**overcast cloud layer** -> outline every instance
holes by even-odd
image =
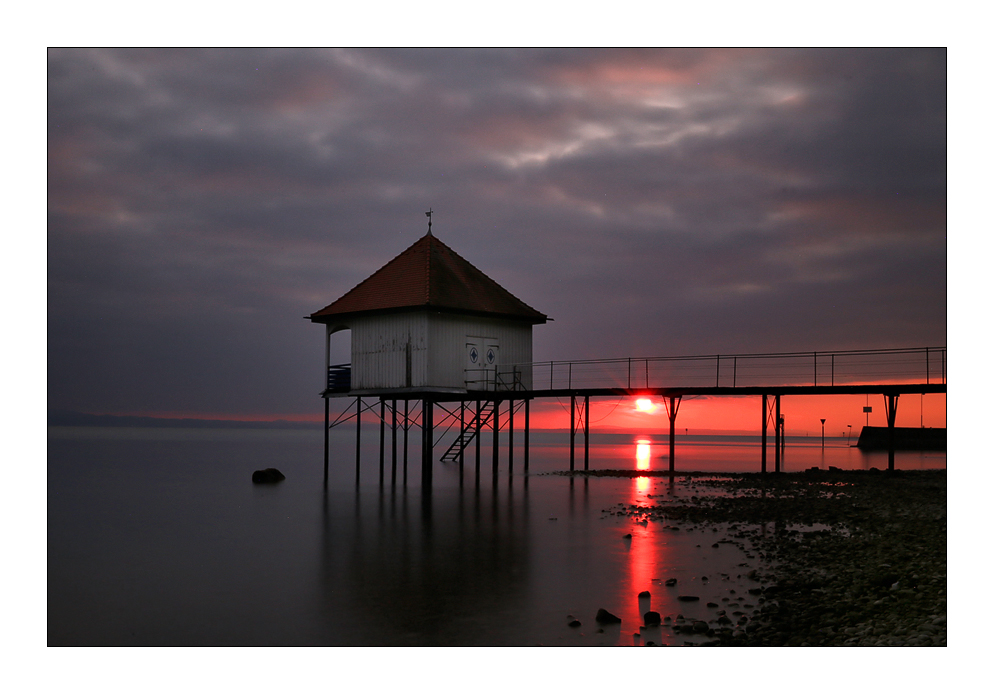
[[[535,330],[535,360],[945,345],[946,337],[946,56],[945,50],[50,50],[48,83],[49,181],[48,274],[49,408],[101,412],[301,415],[320,411],[323,328],[301,318],[333,301],[423,235],[431,206],[434,234],[521,299],[556,320]]]

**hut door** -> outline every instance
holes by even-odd
[[[468,337],[466,344],[466,367],[465,376],[466,388],[469,390],[481,390],[486,388],[486,383],[484,367],[484,363],[483,342],[477,338]]]
[[[497,367],[499,363],[499,343],[495,340],[490,339],[485,342],[484,361],[484,365],[487,370],[487,390],[497,390]]]

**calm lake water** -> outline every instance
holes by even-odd
[[[698,494],[688,481],[653,477],[576,480],[544,473],[569,468],[568,434],[532,433],[529,475],[523,475],[522,437],[517,434],[513,475],[508,475],[506,439],[501,444],[499,477],[493,485],[489,436],[483,439],[480,480],[475,476],[475,449],[469,449],[461,478],[458,465],[435,463],[432,494],[420,490],[419,445],[411,436],[407,487],[402,485],[402,451],[398,456],[397,485],[391,485],[391,440],[388,432],[383,487],[379,485],[378,431],[364,432],[362,484],[354,485],[354,431],[332,430],[331,483],[323,488],[321,431],[290,430],[83,428],[50,427],[48,442],[48,645],[114,645],[549,646],[681,644],[689,637],[656,628],[636,637],[645,609],[692,618],[715,618],[707,603],[742,603],[751,581],[744,576],[756,562],[731,542],[711,547],[725,530],[671,529],[609,512],[619,504],[652,503],[651,496]],[[759,471],[759,437],[677,437],[676,470],[734,472]],[[593,435],[590,469],[667,469],[665,435]],[[887,453],[864,454],[840,439],[788,438],[784,461],[785,471],[832,466],[852,469],[887,468]],[[945,453],[897,453],[898,469],[945,468]],[[275,486],[252,485],[251,472],[268,466],[280,469],[288,479]],[[599,630],[593,617],[603,607],[622,618],[622,625]],[[582,436],[577,438],[576,468],[583,469]],[[677,602],[680,594],[698,595],[700,602]],[[677,588],[661,585],[666,578],[678,578]],[[571,616],[582,622],[578,629],[566,626]],[[652,594],[648,604],[637,595],[646,589]],[[772,444],[767,465],[773,469]]]

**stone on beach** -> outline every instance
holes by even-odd
[[[256,484],[273,484],[285,480],[285,476],[276,468],[267,468],[267,469],[254,471],[252,477],[252,482]]]
[[[622,619],[602,608],[600,608],[596,614],[595,619],[598,623],[605,624],[612,624],[621,623]]]
[[[653,611],[647,611],[643,617],[645,626],[659,626],[662,622],[660,613]]]

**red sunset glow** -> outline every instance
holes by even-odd
[[[868,421],[863,409],[868,403],[872,410],[868,417],[870,426],[886,426],[884,400],[881,395],[834,395],[828,396],[807,395],[781,397],[781,413],[784,417],[788,435],[813,435],[821,431],[820,418],[826,418],[826,436],[840,436],[851,424],[854,434]],[[761,397],[757,396],[704,396],[682,399],[675,425],[677,433],[730,432],[759,435],[762,427]],[[591,399],[590,428],[592,433],[615,431],[641,434],[669,432],[669,421],[664,408],[656,405],[652,411],[647,411],[629,398]],[[946,427],[946,396],[942,394],[906,395],[899,398],[896,427]],[[531,404],[531,426],[536,429],[569,430],[569,404],[568,399],[562,402],[537,400]],[[516,418],[516,427],[521,419],[520,413]]]

